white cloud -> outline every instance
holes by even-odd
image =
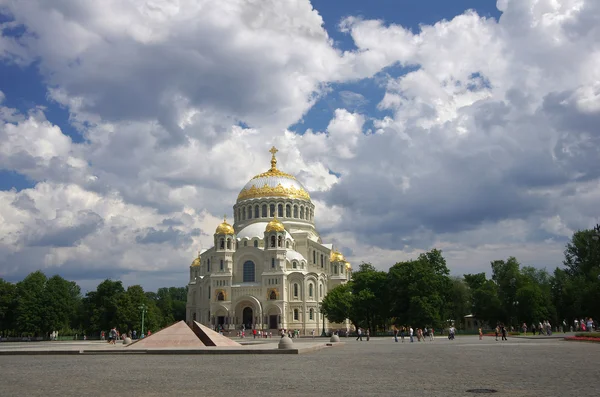
[[[469,12],[413,32],[401,26],[349,17],[340,24],[358,50],[338,52],[323,27],[321,17],[308,1],[229,2],[140,0],[87,2],[73,0],[12,2],[1,1],[2,6],[27,33],[18,38],[4,34],[0,40],[0,57],[21,64],[36,61],[51,98],[66,107],[85,140],[76,144],[45,118],[42,107],[25,114],[0,106],[0,168],[17,171],[38,183],[31,190],[0,192],[0,265],[9,268],[5,274],[23,274],[16,264],[66,269],[82,278],[96,279],[113,274],[131,280],[176,272],[185,283],[185,268],[199,246],[209,247],[221,213],[229,213],[239,190],[250,177],[269,168],[269,146],[277,145],[280,168],[297,175],[312,193],[325,242],[331,240],[356,264],[367,260],[383,268],[435,246],[443,248],[454,273],[488,270],[489,260],[515,255],[524,262],[551,266],[560,263],[565,240],[571,231],[588,226],[597,212],[599,171],[596,165],[599,153],[600,8],[595,1],[509,0],[497,2],[503,14],[499,21]],[[346,106],[336,109],[325,130],[295,134],[286,129],[303,118],[316,100],[334,89],[329,85],[373,77],[386,79],[382,98],[364,97],[347,89],[336,94]],[[379,119],[365,110],[367,101],[389,114]],[[407,73],[391,78],[383,69],[390,66],[406,67]],[[366,121],[373,122],[374,134],[365,135]]]

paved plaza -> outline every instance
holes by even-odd
[[[492,336],[479,341],[477,337],[463,336],[453,341],[440,337],[433,342],[394,343],[391,338],[374,338],[369,342],[343,338],[344,345],[299,355],[58,355],[0,356],[0,396],[7,396],[152,396],[181,395],[308,396],[316,395],[357,396],[469,396],[468,389],[495,389],[494,396],[545,396],[588,395],[598,388],[600,376],[600,344],[568,342],[557,339],[527,339],[511,338],[505,342],[496,342]],[[295,344],[314,343],[311,339],[300,339]]]

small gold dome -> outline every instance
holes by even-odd
[[[284,232],[285,228],[283,224],[276,218],[273,219],[273,220],[268,223],[266,227],[265,232]]]
[[[191,267],[201,266],[200,265],[201,263],[200,258],[197,258],[192,262]]]
[[[224,220],[216,229],[215,234],[221,234],[232,235],[235,233],[233,227],[229,224],[226,222],[226,218],[224,215]]]
[[[330,255],[330,261],[331,263],[340,262],[345,262],[345,258],[344,257],[340,252],[333,250]]]
[[[352,267],[350,263],[348,262],[346,262],[346,269],[348,270],[352,270]]]

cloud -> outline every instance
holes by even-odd
[[[317,209],[315,220],[325,242],[332,241],[355,265],[364,260],[383,268],[436,246],[443,249],[454,273],[488,270],[490,260],[512,256],[537,266],[559,265],[568,234],[597,222],[597,204],[600,197],[599,171],[600,73],[600,7],[594,1],[500,0],[501,19],[485,18],[472,11],[413,31],[388,21],[346,17],[338,26],[357,46],[352,52],[335,49],[318,12],[306,1],[285,2],[131,1],[82,2],[73,0],[57,1],[3,2],[2,11],[13,19],[1,27],[0,56],[5,61],[38,67],[50,100],[63,105],[85,140],[76,144],[38,107],[24,113],[0,106],[0,169],[15,171],[37,183],[32,189],[0,192],[0,270],[14,279],[40,267],[91,281],[107,276],[158,283],[169,273],[186,281],[186,268],[198,249],[212,245],[212,233],[248,179],[269,167],[269,146],[278,146],[279,167],[297,176],[311,192]],[[287,129],[303,118],[314,103],[329,95],[340,100],[326,127],[294,133]],[[386,89],[380,97],[338,90],[339,83],[363,81]],[[367,102],[388,114],[382,118],[369,112]],[[399,77],[384,73],[391,66],[404,70]],[[365,131],[367,121],[373,125],[372,133]]]

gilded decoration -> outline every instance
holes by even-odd
[[[267,292],[267,299],[270,300],[278,300],[279,298],[279,293],[277,288],[269,288]],[[274,294],[275,299],[272,299],[273,296],[272,295]]]
[[[279,183],[276,187],[272,187],[265,183],[263,187],[256,187],[256,185],[252,185],[249,189],[243,189],[238,196],[237,201],[263,197],[275,197],[298,198],[308,200],[310,200],[310,195],[304,189],[291,186],[286,188]]]
[[[201,264],[200,258],[195,258],[191,265],[193,267],[195,267],[200,266]]]
[[[332,251],[330,255],[330,261],[331,263],[340,262],[345,262],[345,258],[344,257],[340,252],[336,251]]]
[[[265,229],[265,232],[284,232],[285,228],[283,224],[276,218],[273,219],[273,220],[268,223]]]
[[[232,226],[226,222],[226,216],[224,216],[224,220],[223,221],[216,229],[215,234],[233,235],[235,232]]]
[[[227,294],[226,290],[220,289],[219,289],[215,291],[215,298],[218,302],[220,300],[223,301],[227,301]],[[223,295],[223,299],[219,299],[219,295],[221,294]]]
[[[254,184],[249,188],[244,188],[238,196],[238,201],[248,199],[263,197],[275,197],[298,198],[308,200],[310,200],[310,195],[303,189],[292,186],[288,187],[285,187],[280,183],[273,187],[266,183],[262,186]],[[278,151],[274,146],[270,150],[272,155],[271,164],[271,168],[266,172],[254,176],[251,180],[266,178],[283,178],[297,181],[294,176],[277,169],[277,160],[274,154]]]

